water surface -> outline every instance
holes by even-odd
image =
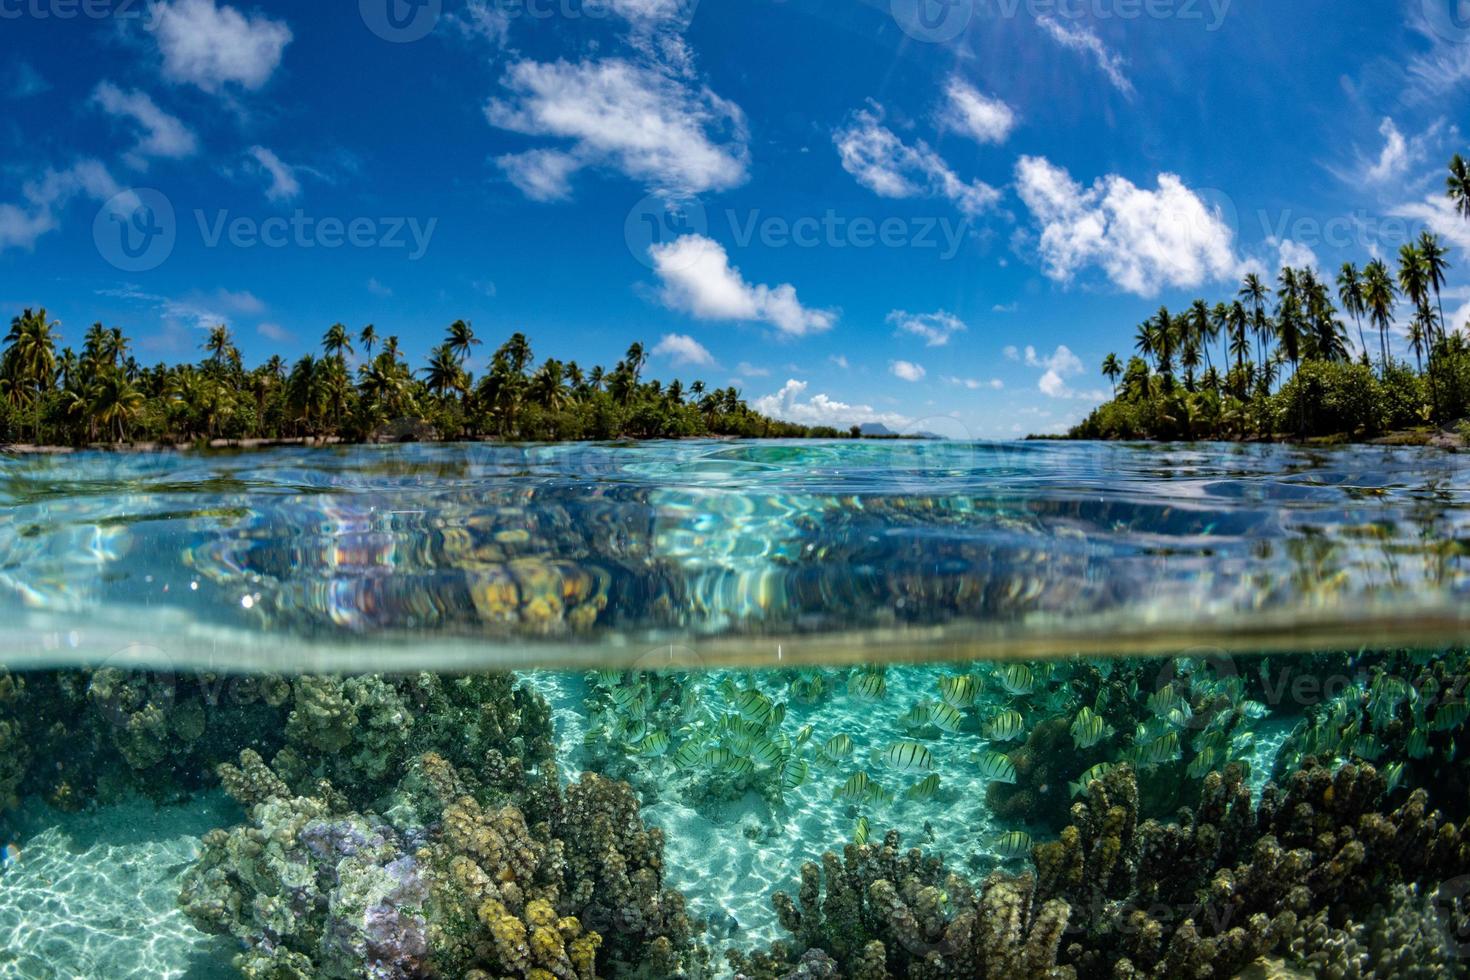
[[[882,441],[681,442],[628,445],[434,445],[0,457],[0,610],[10,666],[53,666],[100,659],[249,670],[439,668],[898,660],[1172,650],[1198,645],[1280,649],[1453,641],[1470,621],[1470,481],[1463,455],[1424,449]]]

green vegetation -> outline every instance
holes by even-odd
[[[516,332],[493,354],[487,371],[476,379],[466,368],[467,357],[481,342],[466,321],[456,321],[420,371],[411,371],[401,355],[397,337],[380,340],[371,324],[355,337],[364,357],[354,372],[347,360],[355,352],[353,336],[343,324],[332,325],[322,338],[322,356],[308,354],[290,366],[278,356],[247,370],[226,326],[213,327],[203,345],[204,358],[196,364],[141,366],[130,353],[129,340],[120,329],[94,324],[84,336],[80,353],[60,344],[59,326],[42,308],[15,317],[0,356],[0,443],[75,446],[141,441],[173,444],[221,440],[503,439],[533,441],[711,436],[770,437],[834,437],[848,433],[772,420],[748,408],[735,387],[707,390],[703,381],[663,383],[642,378],[647,352],[636,342],[611,370],[548,358],[536,367],[528,338]]]
[[[1441,297],[1450,250],[1428,231],[1398,251],[1396,272],[1380,258],[1361,268],[1346,262],[1331,285],[1310,269],[1283,268],[1273,289],[1252,272],[1234,297],[1211,306],[1202,298],[1178,314],[1163,308],[1136,330],[1134,356],[1124,365],[1116,354],[1109,353],[1100,366],[1115,395],[1070,432],[1071,437],[1098,439],[1174,439],[1371,438],[1392,431],[1427,427],[1452,428],[1470,412],[1470,347],[1463,333],[1448,326]],[[1451,163],[1447,192],[1460,214],[1470,220],[1470,166],[1458,154]],[[1415,364],[1394,360],[1388,339],[1401,301],[1413,310],[1406,331]],[[1348,353],[1352,337],[1357,338],[1358,360]]]

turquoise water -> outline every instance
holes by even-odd
[[[0,977],[640,978],[1461,976],[1470,960],[1470,653],[1466,653],[1470,485],[1461,456],[1425,450],[1051,444],[682,442],[628,446],[435,446],[0,458]]]
[[[352,447],[221,454],[94,454],[0,458],[0,611],[7,615],[14,664],[56,665],[113,656],[145,665],[151,658],[231,670],[316,667],[443,668],[651,663],[667,648],[695,650],[705,663],[940,658],[992,655],[1162,651],[1203,643],[1230,648],[1434,640],[1459,636],[1469,621],[1470,482],[1463,456],[1434,450],[853,441],[825,443],[678,442],[634,445]]]

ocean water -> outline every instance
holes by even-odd
[[[1458,976],[1470,934],[1470,653],[1470,477],[1461,455],[1417,449],[869,442],[394,447],[0,458],[0,977],[795,977]]]

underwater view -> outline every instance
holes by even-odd
[[[1047,444],[682,442],[615,446],[433,446],[0,458],[0,554],[8,667],[0,676],[0,977],[516,978],[1441,977],[1463,975],[1470,934],[1470,654],[1460,643],[1470,582],[1470,487],[1459,455],[1416,449]]]
[[[0,980],[1470,980],[1470,0],[0,0]]]

